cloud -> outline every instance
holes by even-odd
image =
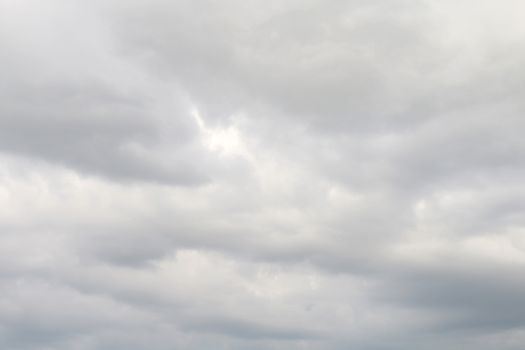
[[[237,1],[91,1],[0,1],[1,84],[0,89],[0,346],[11,349],[285,349],[519,349],[523,343],[525,314],[519,308],[525,286],[521,272],[525,259],[523,204],[522,73],[524,27],[519,17],[523,4],[509,0],[497,5],[470,1]]]

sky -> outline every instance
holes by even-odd
[[[514,0],[115,0],[0,0],[0,348],[12,350],[442,350],[519,350],[525,342],[525,137],[525,39],[524,2]]]

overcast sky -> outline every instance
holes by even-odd
[[[523,0],[507,0],[0,0],[0,348],[10,350],[483,350],[519,350],[525,342],[525,30]]]

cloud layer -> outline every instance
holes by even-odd
[[[13,350],[175,349],[482,349],[520,350],[525,339],[525,312],[521,306],[525,292],[525,226],[524,205],[525,145],[523,140],[525,27],[519,15],[525,8],[519,1],[505,0],[495,3],[466,0],[239,1],[68,1],[0,0],[0,347]]]

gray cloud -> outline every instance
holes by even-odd
[[[12,349],[296,349],[520,349],[523,343],[525,314],[520,310],[525,284],[520,273],[525,262],[523,201],[524,145],[522,140],[524,29],[519,15],[524,7],[518,1],[506,0],[501,4],[461,1],[220,1],[90,1],[0,1],[0,242],[0,347]]]

